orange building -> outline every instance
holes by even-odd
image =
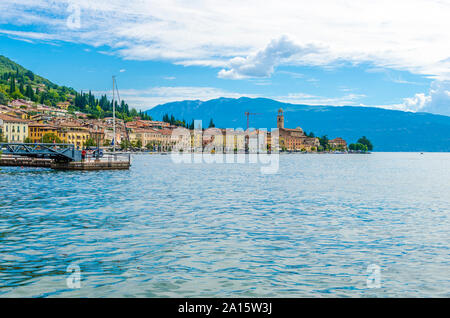
[[[28,126],[28,137],[32,143],[41,143],[44,135],[46,134],[53,133],[54,135],[58,135],[58,130],[56,126],[52,126],[47,124],[39,123],[29,123]]]
[[[303,130],[299,127],[294,129],[284,128],[284,118],[283,111],[281,108],[278,110],[277,123],[277,127],[279,131],[279,145],[282,150],[293,151],[317,151],[320,144],[318,138],[314,138],[306,136]]]

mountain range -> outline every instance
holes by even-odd
[[[212,118],[216,127],[227,128],[241,128],[246,129],[246,111],[259,114],[250,116],[250,128],[276,128],[276,121],[277,111],[281,108],[283,109],[286,129],[300,127],[307,133],[313,132],[317,136],[327,135],[331,139],[337,137],[342,137],[349,143],[354,143],[360,136],[365,136],[371,140],[374,145],[374,151],[385,151],[450,152],[450,117],[421,112],[415,113],[371,107],[341,106],[315,106],[284,103],[269,99],[240,97],[242,98],[219,98],[206,101],[194,100],[188,100],[163,104],[146,111],[154,120],[161,120],[166,113],[190,123],[192,119],[201,120],[205,129]]]

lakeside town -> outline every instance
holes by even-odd
[[[183,145],[198,151],[207,148],[211,151],[224,150],[233,151],[248,150],[246,136],[261,135],[261,130],[231,130],[214,127],[212,119],[205,134],[196,135],[193,128],[173,123],[173,117],[166,116],[165,121],[145,120],[137,116],[126,122],[122,119],[116,117],[115,128],[113,116],[99,119],[91,118],[85,113],[77,111],[69,112],[70,101],[60,102],[54,107],[37,103],[24,99],[16,99],[5,105],[0,105],[0,137],[2,142],[17,143],[63,143],[74,144],[79,149],[98,146],[109,149],[116,139],[116,149],[123,150],[162,152],[169,152],[179,140],[173,134],[174,130],[181,127],[189,130],[191,138]],[[311,134],[307,135],[300,127],[292,128],[285,128],[283,110],[279,109],[276,117],[278,132],[279,150],[289,152],[327,152],[368,151],[364,148],[358,149],[348,146],[346,141],[342,138],[327,139],[325,145],[322,139]],[[272,143],[270,131],[265,134],[265,143],[270,151]]]
[[[117,84],[113,79],[113,99],[109,99],[106,94],[97,97],[91,92],[78,92],[72,88],[55,84],[25,68],[4,56],[0,56],[0,142],[15,143],[44,143],[73,144],[77,150],[98,147],[109,150],[157,152],[169,152],[175,147],[183,150],[216,152],[221,151],[233,152],[251,151],[256,137],[259,151],[302,152],[322,153],[331,152],[367,152],[373,149],[371,142],[365,137],[360,138],[356,143],[350,144],[339,136],[332,138],[315,136],[313,132],[306,133],[301,127],[291,128],[285,127],[285,115],[282,108],[273,113],[273,124],[278,128],[274,131],[265,131],[249,128],[248,116],[253,113],[247,112],[241,116],[247,116],[247,128],[234,130],[215,127],[212,117],[208,125],[198,128],[198,122],[188,122],[183,119],[175,118],[173,114],[165,114],[160,121],[155,120],[145,112],[139,111],[129,106],[124,100],[120,100]],[[184,136],[174,136],[174,131],[181,128],[185,129]],[[114,99],[115,90],[118,98]],[[260,144],[266,145],[261,149]]]

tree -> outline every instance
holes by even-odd
[[[353,143],[349,145],[349,150],[353,151],[362,152],[366,152],[368,151],[368,147],[365,145],[360,143],[356,143],[356,144]]]
[[[366,146],[368,151],[372,151],[373,150],[373,146],[370,140],[365,136],[364,136],[359,139],[358,139],[357,143],[361,144]]]
[[[35,79],[34,73],[33,72],[28,70],[25,74],[25,76],[26,76],[32,81],[36,80]]]
[[[141,139],[139,139],[134,143],[134,147],[140,149],[142,148],[142,143]]]
[[[34,92],[31,86],[31,85],[28,84],[26,87],[25,93],[25,97],[26,96],[32,100],[34,99]]]
[[[13,93],[10,94],[11,98],[14,99],[20,99],[24,98],[24,97],[19,90],[20,89],[16,89]]]
[[[120,145],[121,149],[125,150],[129,148],[130,148],[131,144],[127,139],[122,139]]]
[[[0,104],[5,105],[9,102],[9,98],[7,94],[1,91],[0,92]]]
[[[12,77],[11,76],[10,81],[9,93],[12,94],[16,91],[15,80],[15,79],[16,78]]]
[[[42,138],[42,142],[45,143],[62,143],[61,139],[55,134],[53,133],[46,133]]]
[[[97,145],[94,139],[90,138],[89,138],[84,142],[83,146],[86,147],[93,147],[97,146]]]
[[[111,146],[111,140],[107,139],[105,139],[103,143],[103,146],[107,146],[105,147],[110,146]]]
[[[325,136],[319,137],[319,140],[321,146],[322,146],[325,151],[329,146],[329,140],[327,136],[328,135],[323,135]]]
[[[215,128],[215,125],[212,118],[211,117],[210,122],[208,128]]]

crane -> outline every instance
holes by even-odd
[[[247,111],[246,113],[245,111],[245,115],[247,118],[247,132],[249,129],[249,116],[252,115],[263,115],[260,113],[252,113]]]

